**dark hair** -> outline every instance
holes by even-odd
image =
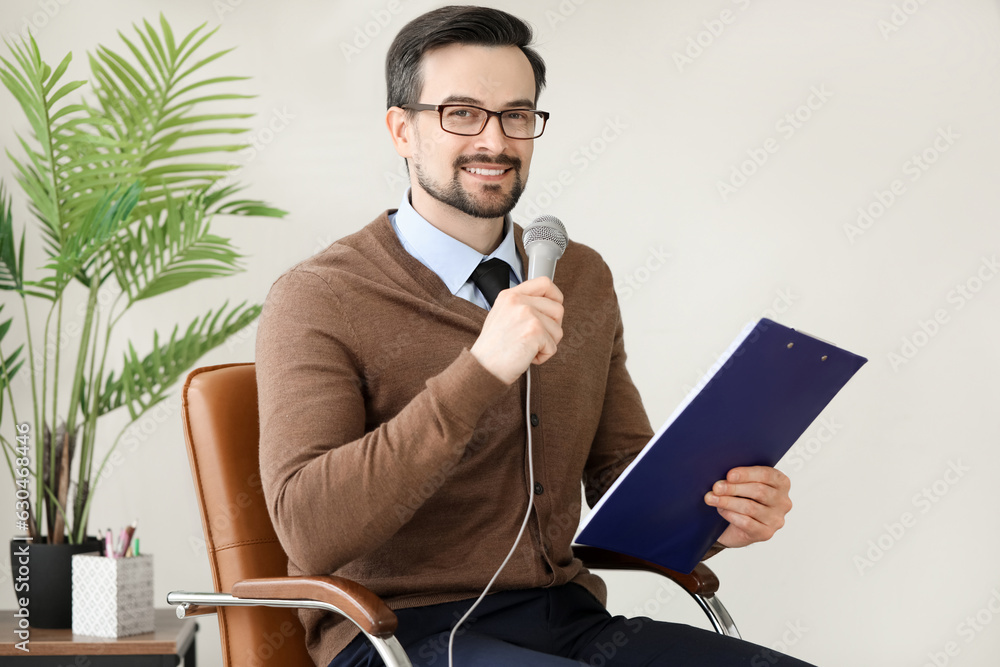
[[[537,52],[529,46],[533,37],[531,26],[518,18],[501,10],[475,6],[447,6],[426,13],[414,19],[403,27],[390,46],[386,60],[387,108],[417,102],[423,84],[420,65],[424,53],[435,48],[452,44],[462,44],[486,46],[518,46],[526,56],[534,73],[536,102],[545,83],[545,64]]]

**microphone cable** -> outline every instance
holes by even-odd
[[[453,628],[449,636],[448,651],[448,666],[453,667],[453,645],[456,632],[472,613],[487,594],[501,572],[507,564],[515,551],[523,535],[533,507],[533,498],[534,478],[532,448],[532,429],[530,421],[531,374],[530,368],[526,371],[527,382],[525,412],[527,436],[527,452],[529,473],[528,496],[528,507],[516,538],[509,552],[479,597],[472,606],[459,620]]]
[[[522,237],[525,251],[528,256],[528,280],[538,275],[547,275],[550,279],[554,278],[556,261],[561,257],[566,248],[568,240],[565,227],[559,219],[550,215],[543,215],[536,219],[523,230]],[[485,597],[512,556],[521,540],[533,508],[534,472],[533,468],[532,427],[530,422],[531,382],[530,364],[527,370],[527,381],[525,411],[525,425],[527,433],[527,451],[529,474],[527,510],[516,538],[509,552],[479,597],[472,606],[459,620],[453,628],[449,636],[448,651],[448,667],[453,667],[453,646],[456,632]]]

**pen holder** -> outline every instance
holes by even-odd
[[[123,558],[110,558],[94,554],[72,556],[72,599],[73,603],[72,630],[74,634],[114,638],[154,631],[153,600],[153,572],[151,555]]]

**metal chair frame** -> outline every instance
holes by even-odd
[[[408,657],[394,634],[397,628],[397,617],[378,597],[358,583],[329,574],[309,577],[278,577],[242,579],[230,584],[230,592],[205,593],[178,591],[168,592],[167,603],[176,606],[178,618],[211,614],[228,607],[268,607],[319,610],[337,614],[350,620],[370,641],[388,667],[412,667]],[[693,597],[717,633],[740,639],[737,626],[717,595],[719,580],[705,563],[700,563],[691,574],[680,573],[640,559],[594,547],[574,545],[574,554],[590,569],[648,571],[668,577]],[[182,411],[189,454],[201,505],[203,522],[210,553],[218,549],[210,530],[198,453],[194,440],[205,437],[211,440],[214,436],[197,434],[190,415],[189,390],[194,384],[202,393],[226,389],[244,389],[253,377],[252,362],[200,368],[191,372],[185,382],[182,398]],[[198,419],[207,419],[218,432],[226,434],[234,416],[219,417],[201,405]],[[216,588],[223,587],[217,561],[213,557],[211,561]],[[277,550],[276,538],[271,530],[270,538],[250,541],[272,543],[271,547]],[[239,423],[245,425],[250,408],[243,404]]]

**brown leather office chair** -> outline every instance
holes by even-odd
[[[341,614],[357,625],[372,641],[388,667],[411,665],[394,635],[398,619],[380,598],[358,583],[334,576],[287,577],[287,557],[275,534],[264,500],[258,468],[259,437],[255,367],[252,362],[199,368],[190,373],[183,388],[182,407],[184,433],[201,510],[205,539],[216,593],[170,592],[167,598],[181,617],[218,613],[225,667],[257,667],[264,663],[289,667],[312,667],[312,661],[306,651],[304,633],[295,611],[300,608],[313,608]],[[735,625],[716,595],[719,581],[708,567],[701,563],[689,576],[641,560],[595,548],[575,546],[574,551],[589,569],[649,570],[669,577],[695,598],[718,633],[739,637]]]

